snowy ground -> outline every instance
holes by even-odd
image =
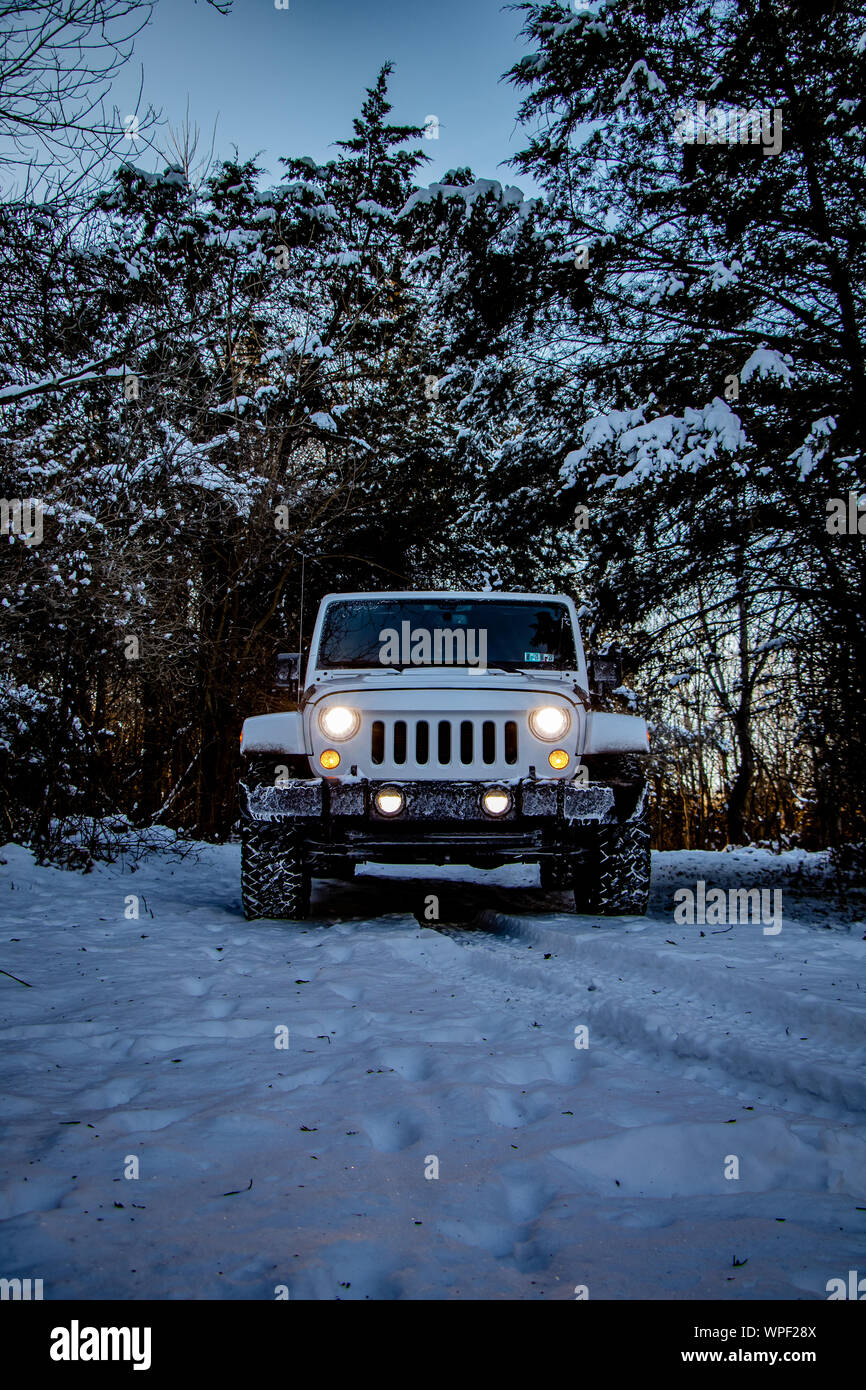
[[[87,876],[34,866],[28,852],[9,845],[0,854],[0,1069],[3,1081],[0,1276],[43,1278],[45,1298],[272,1298],[282,1284],[294,1299],[572,1299],[579,1284],[594,1298],[826,1299],[826,1281],[866,1267],[866,941],[856,905],[839,908],[822,880],[820,857],[749,852],[656,854],[652,911],[646,919],[573,918],[562,897],[535,889],[535,870],[369,870],[355,884],[317,883],[310,923],[244,923],[240,912],[238,847],[206,847],[185,859],[148,858],[136,872],[101,866]],[[723,928],[673,925],[672,890],[697,882],[784,888],[784,929],[775,937],[750,924]],[[421,924],[428,895],[440,897],[439,929]],[[140,898],[140,919],[125,918],[128,894]],[[589,1026],[589,1048],[575,1048],[576,1026]]]

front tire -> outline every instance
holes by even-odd
[[[645,807],[638,817],[622,824],[601,827],[583,859],[576,865],[573,886],[576,912],[606,916],[625,915],[645,915],[648,905],[651,874],[650,836],[647,811]]]
[[[275,824],[249,826],[242,833],[241,888],[244,916],[248,921],[260,918],[306,920],[309,915],[310,893],[310,875],[304,861],[303,841],[299,830]]]

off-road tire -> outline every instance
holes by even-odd
[[[650,835],[647,811],[645,807],[635,819],[619,825],[601,827],[591,841],[582,860],[575,867],[573,886],[576,912],[606,916],[625,915],[643,915],[647,912],[650,886]]]
[[[242,834],[241,890],[244,915],[247,920],[260,918],[305,920],[309,917],[310,875],[304,861],[302,838],[296,829],[270,824],[245,827]]]

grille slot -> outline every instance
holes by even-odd
[[[518,741],[517,724],[513,721],[507,721],[505,725],[505,762],[510,765],[516,764],[518,759]]]
[[[374,765],[381,765],[384,761],[384,723],[380,720],[373,721],[371,739],[371,760]]]
[[[488,765],[495,763],[496,751],[496,734],[495,725],[492,720],[487,720],[483,722],[482,733],[482,758],[484,763]]]
[[[445,720],[440,720],[438,726],[438,761],[440,765],[445,766],[450,765],[451,759],[451,723]]]
[[[419,720],[416,725],[415,734],[415,756],[416,762],[420,765],[426,765],[429,759],[429,723],[425,720]]]
[[[469,720],[462,720],[460,727],[460,760],[463,765],[471,764],[473,760],[474,734],[473,723]]]
[[[394,725],[393,754],[394,762],[399,765],[405,764],[407,755],[407,728],[406,721],[401,719],[396,721]]]

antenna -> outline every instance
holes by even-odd
[[[304,552],[299,552],[301,556],[301,579],[300,602],[299,637],[299,678],[303,656],[303,638],[304,604],[305,568],[305,556]]]

